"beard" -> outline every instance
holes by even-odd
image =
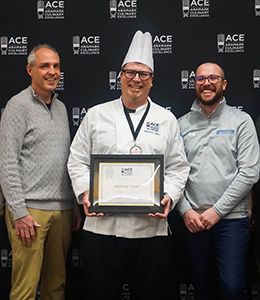
[[[208,106],[212,106],[220,102],[223,97],[223,92],[222,90],[216,91],[216,89],[212,87],[211,88],[207,87],[208,88],[202,88],[198,91],[196,92],[197,100],[203,105]],[[209,90],[209,89],[216,92],[215,96],[210,99],[206,100],[204,100],[201,96],[201,92],[203,92],[203,90]]]

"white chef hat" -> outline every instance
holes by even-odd
[[[122,65],[123,66],[127,63],[132,62],[136,62],[144,64],[151,68],[152,71],[154,71],[153,55],[152,50],[152,37],[150,33],[148,32],[143,33],[142,31],[138,30],[135,34],[133,38],[129,48]]]

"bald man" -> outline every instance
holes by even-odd
[[[196,299],[201,300],[217,299],[226,300],[234,299],[239,300],[246,300],[245,271],[246,267],[247,247],[249,234],[248,203],[248,195],[254,183],[259,179],[259,146],[256,131],[252,119],[248,114],[233,107],[227,105],[224,95],[227,86],[227,82],[223,69],[215,63],[207,62],[200,65],[196,71],[195,82],[196,98],[192,106],[191,111],[179,119],[180,128],[184,143],[186,153],[191,169],[185,190],[185,195],[178,205],[187,229],[187,246],[190,256],[196,291]]]

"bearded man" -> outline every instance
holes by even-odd
[[[186,240],[189,253],[196,292],[196,299],[201,300],[215,299],[228,300],[232,299],[241,300],[246,300],[246,283],[245,276],[249,229],[248,208],[247,210],[249,192],[259,176],[259,146],[253,121],[248,114],[234,107],[228,106],[223,95],[227,85],[223,69],[215,63],[207,62],[202,64],[197,68],[195,79],[196,99],[193,104],[190,112],[180,118],[179,122],[187,156],[191,169],[185,190],[184,196],[178,204],[185,225],[187,229]]]

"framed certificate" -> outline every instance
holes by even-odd
[[[163,196],[163,176],[164,172],[163,159],[163,155],[91,155],[90,176],[90,184],[89,199],[92,204],[90,208],[90,212],[117,213],[149,213],[162,212],[163,208],[160,203]]]

